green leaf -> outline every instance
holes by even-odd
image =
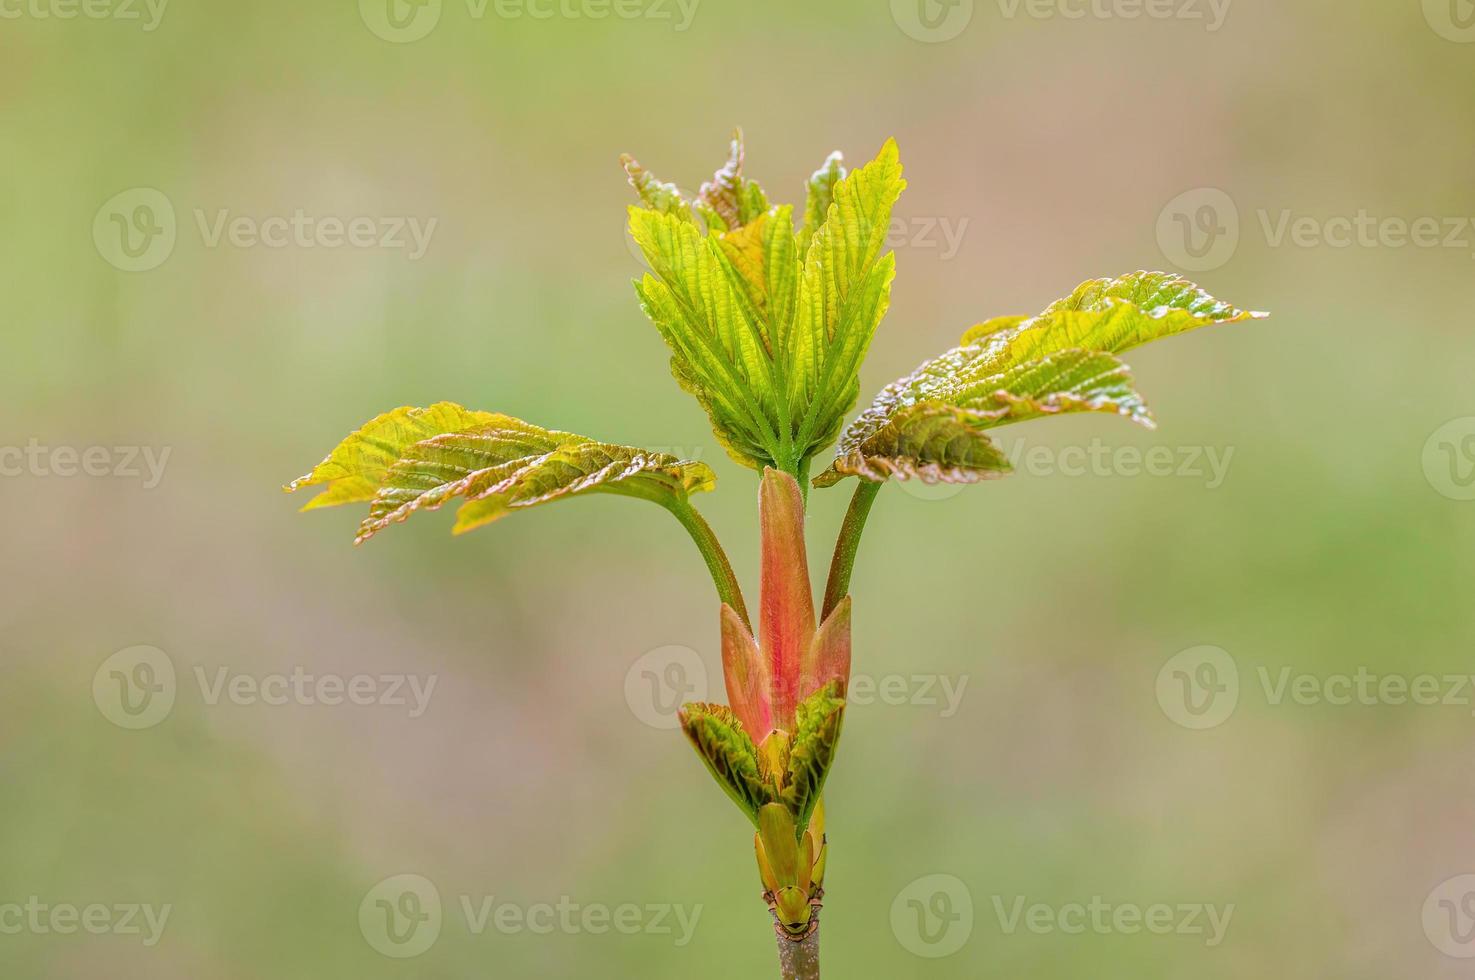
[[[931,402],[901,408],[863,438],[844,436],[832,465],[812,481],[816,487],[828,487],[851,475],[880,483],[895,475],[898,479],[918,478],[925,483],[969,483],[1005,475],[1012,470],[1006,455],[975,426],[972,414],[962,408]]]
[[[998,319],[969,330],[962,339],[963,345],[985,344],[984,356],[1004,368],[1058,350],[1076,347],[1118,353],[1147,342],[1212,324],[1265,318],[1269,314],[1242,310],[1216,299],[1187,279],[1170,273],[1136,272],[1114,279],[1089,280],[1036,316],[1000,329],[988,329]]]
[[[635,284],[644,310],[672,349],[672,374],[705,408],[715,433],[733,459],[757,470],[769,465],[794,474],[807,472],[809,458],[834,439],[858,392],[858,368],[888,303],[895,256],[882,254],[893,204],[904,186],[896,145],[889,141],[875,160],[847,176],[837,154],[810,180],[804,232],[795,235],[791,206],[771,207],[759,186],[743,177],[744,153],[740,133],[735,135],[729,160],[703,188],[695,206],[707,224],[707,236],[672,204],[674,189],[654,183],[642,170],[631,177],[647,206],[630,208],[630,231],[653,271]]]
[[[1153,421],[1124,364],[1113,354],[1149,341],[1204,326],[1260,318],[1267,314],[1244,311],[1215,299],[1194,284],[1172,274],[1139,272],[1113,280],[1091,280],[1035,317],[998,317],[973,327],[965,335],[963,345],[921,365],[913,373],[887,386],[845,432],[831,467],[814,480],[816,486],[829,486],[851,474],[872,481],[917,476],[926,481],[973,482],[1008,471],[1001,455],[981,430],[1045,415],[1084,411],[1111,412],[1151,427]]]
[[[759,267],[762,251],[748,263],[752,281],[736,270],[715,237],[704,236],[694,225],[655,211],[634,207],[630,208],[630,231],[654,271],[635,284],[643,308],[672,351],[671,371],[682,387],[695,397],[707,413],[713,429],[732,458],[757,469],[780,456],[779,409],[763,322],[757,313],[754,293],[767,288],[755,285],[768,279]]]
[[[711,489],[716,478],[707,465],[631,447],[600,443],[586,437],[542,428],[509,416],[466,410],[446,402],[427,410],[404,408],[380,417],[347,438],[321,466],[286,489],[328,482],[329,490],[319,499],[334,504],[371,499],[369,515],[359,527],[358,543],[419,510],[435,510],[452,498],[465,497],[454,530],[459,534],[496,520],[515,510],[589,493],[613,493],[648,500],[670,508],[684,502],[690,494]],[[413,441],[409,440],[432,429],[463,426]]]
[[[793,333],[784,338],[788,403],[799,424],[794,437],[799,458],[806,459],[833,441],[858,395],[858,371],[878,324],[887,310],[895,266],[894,252],[883,253],[893,207],[905,185],[896,142],[889,139],[875,159],[835,183],[825,223],[815,232],[807,250]]]
[[[791,743],[788,768],[780,798],[793,815],[798,833],[803,833],[821,796],[823,786],[835,756],[841,731],[845,701],[840,695],[841,685],[839,681],[833,681],[800,703],[796,711],[796,729]]]
[[[830,206],[834,199],[834,186],[847,175],[843,162],[843,156],[838,150],[831,153],[822,166],[810,176],[806,186],[807,196],[803,227],[798,235],[798,244],[800,255],[807,254],[813,235],[826,221]]]
[[[376,417],[345,439],[316,467],[284,488],[288,493],[306,486],[323,485],[325,489],[302,507],[304,511],[322,507],[371,500],[384,481],[388,471],[406,448],[432,436],[465,430],[494,421],[498,417],[489,413],[471,411],[451,402],[441,402],[427,408],[401,407]]]
[[[771,794],[760,773],[756,747],[729,707],[720,704],[688,703],[678,713],[683,730],[710,772],[728,795],[757,827],[759,809],[771,801]]]

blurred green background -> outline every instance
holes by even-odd
[[[828,977],[1458,978],[1471,970],[1472,695],[1442,681],[1473,670],[1475,294],[1475,42],[1467,0],[1223,0],[1115,2],[666,0],[321,4],[10,0],[0,21],[0,115],[5,142],[2,446],[41,454],[1,478],[0,976],[65,980],[445,980],[499,976],[775,976],[748,829],[675,732],[659,727],[664,663],[721,699],[716,604],[699,558],[676,523],[656,508],[605,496],[538,511],[455,540],[442,513],[353,549],[357,511],[304,515],[276,490],[378,411],[443,399],[710,461],[721,483],[699,503],[756,589],[755,476],[726,460],[634,301],[622,150],[691,191],[721,163],[733,124],[747,130],[749,170],[776,200],[802,201],[803,179],[836,147],[854,164],[896,136],[911,185],[897,209],[898,283],[863,374],[863,399],[989,315],[1036,311],[1086,278],[1145,268],[1177,269],[1272,320],[1203,331],[1129,355],[1162,427],[1149,433],[1109,418],[1069,418],[1005,430],[1005,447],[1043,448],[1032,471],[956,494],[891,486],[876,505],[855,578],[856,674],[901,695],[853,705],[827,797],[832,851],[822,947]],[[209,695],[219,676],[254,682],[299,671],[317,677],[404,675],[434,687],[424,709]],[[311,219],[436,222],[426,250],[214,238],[221,215],[249,227],[300,212]],[[374,927],[398,875],[420,875],[440,898],[439,932],[416,958],[382,955]],[[1285,676],[1324,692],[1360,669],[1376,678],[1438,677],[1448,705],[1275,696]],[[562,901],[589,909],[641,906],[639,929],[513,928],[510,916]],[[136,729],[115,722],[141,644],[175,701]],[[1168,933],[1059,925],[1094,897],[1115,908],[1175,907]],[[1139,475],[1122,448],[1233,455],[1224,474]],[[1438,244],[1413,245],[1387,228],[1342,247],[1338,223],[1358,217],[1439,220]],[[811,560],[818,580],[850,491],[811,495]],[[157,943],[124,927],[116,905],[171,909]],[[1183,921],[1180,904],[1234,908],[1220,942]],[[56,447],[104,447],[100,475],[73,474]],[[159,480],[133,475],[121,446],[169,454]],[[1070,475],[1070,448],[1109,446],[1107,470]],[[644,908],[678,905],[701,916],[685,937]],[[51,916],[106,905],[96,935]],[[1008,925],[1022,899],[1056,926]],[[514,909],[481,929],[464,906]],[[1211,674],[1173,657],[1209,645]]]

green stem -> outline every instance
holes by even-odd
[[[780,935],[777,940],[781,971],[783,980],[820,980],[818,943],[818,930],[798,944]]]
[[[826,587],[822,614],[822,618],[828,616],[848,592],[859,543],[869,513],[883,483],[860,479],[838,536]]]
[[[728,559],[715,534],[710,526],[688,501],[681,501],[668,507],[689,533],[703,557],[711,574],[720,599],[734,610],[751,631],[751,625],[740,586]]]

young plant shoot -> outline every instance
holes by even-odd
[[[738,132],[726,162],[692,199],[627,156],[622,165],[641,202],[629,208],[629,229],[651,269],[635,286],[641,306],[670,348],[672,375],[706,412],[715,435],[732,459],[757,472],[762,561],[756,620],[716,536],[693,505],[693,495],[714,489],[716,476],[706,463],[546,428],[507,415],[446,404],[395,409],[366,423],[287,489],[323,487],[304,509],[367,502],[356,540],[362,542],[414,513],[459,500],[454,533],[470,531],[527,508],[593,493],[618,494],[663,506],[690,533],[714,581],[728,705],[693,703],[681,708],[680,724],[708,770],[752,825],[758,877],[773,920],[784,978],[816,978],[827,849],[822,792],[837,753],[851,663],[851,576],[865,522],[880,489],[891,479],[970,484],[1007,475],[1010,462],[988,434],[994,427],[1065,413],[1103,411],[1152,428],[1154,419],[1119,354],[1140,344],[1200,327],[1264,317],[1221,302],[1177,275],[1147,271],[1088,281],[1034,315],[998,316],[969,327],[957,345],[885,387],[847,427],[844,420],[859,398],[859,369],[888,304],[896,257],[884,248],[894,206],[906,185],[896,144],[889,140],[871,161],[849,172],[836,152],[811,176],[797,229],[792,205],[772,205],[759,185],[745,176],[743,140]],[[823,601],[817,610],[810,589],[804,530],[808,489],[833,487],[852,477],[857,483],[834,550]],[[811,478],[812,460],[839,439],[833,457]]]

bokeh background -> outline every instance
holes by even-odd
[[[621,151],[692,190],[721,163],[731,126],[746,127],[749,169],[777,200],[802,200],[803,180],[833,148],[858,163],[894,134],[912,184],[897,209],[899,280],[863,375],[863,398],[988,315],[1034,312],[1085,278],[1145,268],[1177,269],[1272,320],[1203,331],[1129,355],[1162,426],[1147,433],[1110,418],[1065,418],[1003,431],[1003,442],[1038,460],[1012,478],[956,493],[889,487],[877,503],[854,581],[857,673],[893,695],[853,705],[828,797],[832,856],[822,944],[829,977],[1463,978],[1474,968],[1472,689],[1442,679],[1475,672],[1475,394],[1475,226],[1475,12],[1466,0],[1230,0],[1221,17],[1203,0],[1082,2],[777,0],[489,5],[140,3],[25,0],[0,19],[0,117],[4,141],[2,445],[45,453],[0,479],[0,650],[0,976],[62,980],[463,980],[470,977],[771,977],[774,951],[745,824],[660,713],[668,678],[720,698],[716,601],[682,529],[658,508],[607,496],[546,508],[453,540],[449,514],[425,515],[355,550],[356,511],[301,515],[277,489],[380,410],[444,399],[711,462],[720,488],[698,501],[756,589],[755,477],[722,454],[634,301]],[[299,211],[310,218],[435,221],[428,248],[269,246],[212,237],[222,215],[250,226]],[[435,685],[424,708],[209,696],[217,680],[294,674],[400,676]],[[638,930],[477,928],[462,904],[527,912],[539,903],[641,908]],[[406,880],[440,896],[439,930],[413,959],[383,955],[373,921]],[[1440,704],[1316,700],[1358,675],[1439,680]],[[136,679],[140,645],[174,701],[123,727],[116,677]],[[811,495],[811,551],[817,582],[848,498],[848,487]],[[66,933],[21,915],[25,907],[109,907],[102,934]],[[1356,216],[1440,222],[1422,248],[1388,231],[1333,245]],[[128,931],[112,908],[135,903],[172,910],[157,943]],[[1073,933],[1070,905],[1098,898],[1128,918]],[[134,474],[119,446],[170,454],[158,481]],[[105,448],[100,475],[67,475],[66,449]],[[1218,940],[1176,908],[1234,909]],[[1164,446],[1185,471],[1152,477],[1131,460]],[[1127,928],[1156,904],[1174,906],[1167,935]],[[689,935],[645,906],[701,907]],[[1096,446],[1109,463],[1080,474],[1069,451]],[[1021,900],[1056,926],[1009,924]]]

